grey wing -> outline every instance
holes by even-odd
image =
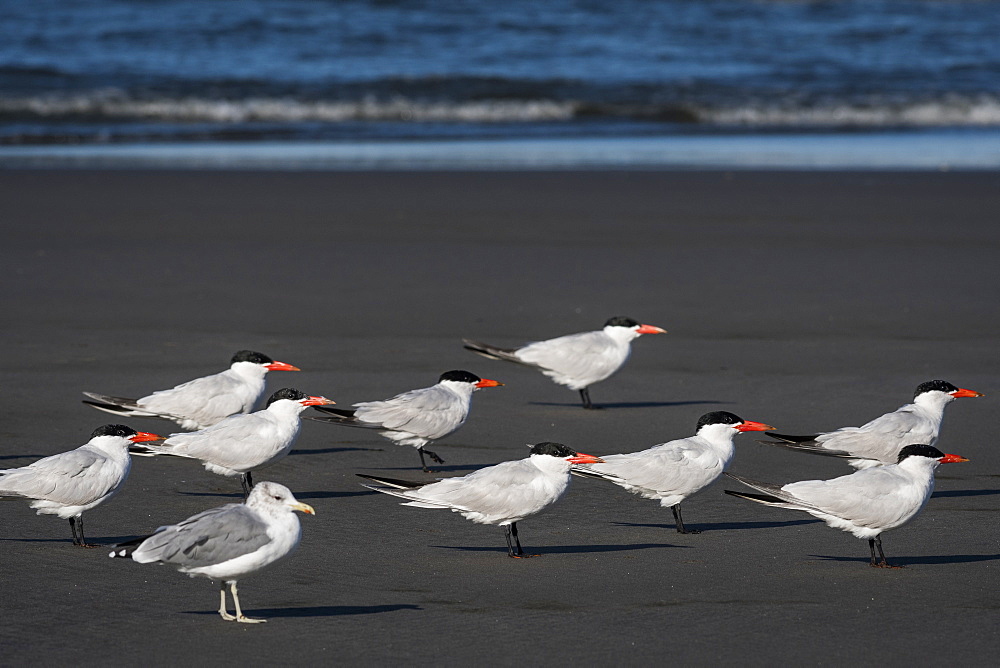
[[[160,562],[186,569],[191,569],[216,565],[256,551],[271,541],[267,533],[267,526],[254,512],[242,504],[230,504],[202,512],[178,524],[162,528],[139,545],[132,555],[134,560],[140,563]]]
[[[896,463],[900,448],[913,443],[929,443],[937,437],[932,427],[924,419],[904,407],[896,411],[883,415],[860,427],[847,427],[818,436],[816,440],[825,448],[844,451],[865,457],[879,460],[885,463]]]
[[[556,500],[566,489],[568,479],[555,489],[545,483],[545,479],[529,460],[518,460],[485,468],[463,477],[446,479],[404,494],[410,499],[427,501],[434,505],[443,505],[457,509],[480,513],[488,516],[508,518],[530,515]]]
[[[222,371],[222,373],[195,379],[181,384],[171,389],[158,391],[136,401],[141,405],[160,412],[184,416],[207,415],[205,416],[231,415],[248,409],[239,391],[239,381]]]
[[[468,413],[468,403],[462,401],[453,393],[446,389],[437,386],[433,386],[403,393],[385,401],[369,402],[355,404],[357,418],[366,422],[377,423],[387,429],[409,432],[429,439],[438,439],[452,432],[464,423]]]
[[[519,350],[517,354],[521,358],[543,368],[543,373],[558,383],[563,384],[573,389],[579,389],[607,378],[620,368],[630,353],[630,346],[619,347],[601,331],[571,335],[533,344]]]
[[[26,497],[55,501],[68,505],[84,505],[107,494],[121,482],[121,467],[115,465],[106,457],[89,449],[82,448],[41,459],[26,467],[6,471],[0,478],[0,493],[6,492]]]
[[[696,478],[710,481],[722,473],[722,464],[715,458],[706,465],[699,466],[696,459],[702,454],[700,450],[688,448],[680,443],[650,449],[636,453],[604,456],[605,463],[586,465],[589,469],[612,476],[611,481],[627,489],[639,488],[663,492],[671,492],[689,489]],[[705,480],[697,480],[703,484]]]
[[[862,525],[874,523],[883,524],[898,520],[900,515],[914,507],[908,503],[895,504],[891,502],[903,481],[892,467],[875,467],[829,480],[814,480],[791,483],[781,488],[784,492],[792,495],[811,507],[817,508],[830,515],[847,519]]]
[[[162,445],[148,444],[149,450],[194,458],[228,467],[231,463],[237,468],[244,463],[245,457],[241,456],[247,448],[247,444],[266,440],[273,426],[269,421],[254,414],[241,414],[231,416],[211,427],[196,432],[172,434]]]

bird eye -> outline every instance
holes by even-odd
[[[283,498],[279,495],[276,495],[272,497],[277,500],[281,500]]]

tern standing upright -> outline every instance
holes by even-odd
[[[230,368],[222,372],[188,381],[170,389],[157,391],[145,397],[134,399],[84,392],[91,399],[83,402],[100,410],[122,416],[153,417],[174,421],[184,429],[197,430],[211,426],[231,415],[251,412],[265,391],[265,374],[273,370],[299,371],[297,367],[281,362],[277,362],[258,352],[243,350],[233,355]]]
[[[463,338],[464,348],[489,358],[509,361],[536,368],[557,383],[579,391],[584,409],[595,409],[590,399],[589,386],[608,378],[620,369],[630,356],[632,340],[644,334],[667,333],[663,328],[640,323],[628,317],[615,317],[608,320],[601,330],[568,335],[548,340],[531,343],[519,348],[507,349]]]

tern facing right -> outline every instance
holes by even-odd
[[[437,454],[424,449],[425,445],[449,435],[463,425],[469,413],[472,394],[481,388],[503,386],[499,381],[481,378],[465,370],[452,370],[442,374],[436,385],[404,392],[386,400],[355,403],[353,409],[316,408],[326,414],[321,417],[307,416],[311,420],[347,426],[381,430],[380,435],[400,445],[410,445],[418,450],[423,470],[429,472],[425,459],[425,454],[438,463],[445,462]]]
[[[53,514],[69,521],[73,536],[73,544],[82,547],[96,547],[85,542],[82,514],[114,496],[122,487],[130,472],[129,445],[163,439],[158,435],[135,430],[123,425],[104,425],[93,432],[89,441],[79,448],[47,457],[20,468],[0,470],[0,497],[32,499],[31,507],[37,510],[37,514]]]
[[[829,480],[809,480],[779,486],[725,473],[730,477],[763,493],[757,494],[725,490],[726,494],[773,506],[803,511],[826,522],[829,526],[850,532],[857,538],[868,539],[871,553],[871,567],[890,568],[881,547],[881,533],[905,524],[917,515],[929,499],[934,487],[934,472],[939,464],[969,461],[964,457],[944,453],[932,446],[924,444],[906,445],[900,452],[897,463],[860,470],[848,475]],[[876,562],[876,547],[880,558]]]
[[[188,381],[170,389],[157,391],[138,400],[87,392],[82,393],[91,399],[82,402],[100,410],[118,415],[161,418],[177,422],[183,429],[198,430],[214,425],[230,415],[250,412],[264,393],[266,372],[275,370],[298,371],[297,367],[281,362],[277,362],[258,352],[243,350],[233,355],[230,368],[222,372]]]
[[[703,415],[698,421],[695,435],[661,444],[640,452],[603,456],[604,463],[573,466],[572,473],[579,476],[604,479],[645,498],[659,500],[661,505],[672,509],[677,533],[700,533],[699,529],[686,529],[681,516],[681,502],[714,482],[728,467],[735,453],[733,439],[738,433],[774,429],[770,425],[744,420],[731,412],[715,411]]]
[[[536,368],[557,383],[579,391],[584,409],[594,409],[589,394],[589,386],[608,378],[620,369],[630,356],[632,340],[644,334],[667,333],[663,328],[640,323],[630,318],[620,316],[609,319],[601,330],[568,335],[552,339],[531,343],[515,349],[505,349],[463,338],[464,348],[488,358],[509,361]]]
[[[505,462],[478,470],[465,476],[444,479],[433,483],[415,482],[358,474],[360,477],[380,483],[387,487],[364,486],[376,491],[406,499],[407,503],[400,504],[422,508],[449,509],[476,523],[504,526],[509,556],[513,558],[523,558],[534,556],[525,554],[519,541],[516,523],[524,518],[537,514],[558,500],[566,490],[570,481],[570,467],[575,464],[601,463],[601,458],[576,452],[564,445],[545,441],[531,447],[530,456],[525,459]]]
[[[945,407],[956,398],[983,396],[982,393],[957,387],[944,380],[933,380],[921,384],[915,389],[913,402],[873,420],[860,427],[844,427],[830,432],[801,436],[786,435],[770,432],[766,435],[780,440],[758,442],[816,454],[846,458],[851,466],[861,469],[897,462],[901,449],[908,444],[919,443],[934,445],[938,439]]]
[[[220,581],[220,615],[224,620],[251,623],[265,622],[266,620],[246,617],[241,609],[236,586],[237,582],[291,553],[299,544],[301,533],[299,521],[292,511],[315,515],[312,506],[298,502],[289,489],[277,483],[265,481],[257,484],[244,504],[229,504],[199,513],[175,525],[161,526],[154,533],[115,546],[109,557],[131,557],[134,562],[169,564],[192,577],[200,576]],[[226,584],[231,588],[236,611],[235,617],[226,611]]]
[[[244,496],[248,496],[253,485],[252,476],[253,471],[273,464],[287,455],[298,436],[301,424],[300,413],[308,407],[336,403],[321,396],[310,396],[292,388],[284,388],[272,394],[263,410],[231,416],[211,427],[198,431],[171,434],[163,443],[131,447],[131,453],[141,456],[165,455],[199,460],[209,472],[229,477],[240,475]]]

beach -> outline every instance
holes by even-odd
[[[5,278],[2,466],[19,466],[84,443],[96,426],[121,420],[81,404],[82,390],[133,397],[224,369],[237,349],[256,349],[303,371],[268,375],[268,391],[290,386],[347,405],[433,384],[444,370],[464,369],[506,385],[476,393],[467,425],[431,448],[446,460],[438,474],[447,477],[527,455],[526,444],[555,440],[592,455],[629,452],[692,434],[701,414],[722,409],[794,434],[858,425],[909,402],[918,383],[937,378],[987,394],[949,406],[938,447],[972,460],[939,468],[935,495],[917,520],[882,537],[887,557],[905,570],[869,569],[867,544],[801,513],[763,507],[723,495],[738,484],[721,480],[684,504],[684,520],[703,534],[677,535],[669,510],[600,481],[574,479],[566,496],[546,513],[519,523],[521,542],[540,558],[508,560],[501,528],[474,524],[453,513],[410,508],[361,487],[356,472],[422,479],[417,454],[368,432],[305,421],[293,454],[254,478],[284,483],[318,515],[304,518],[298,553],[239,585],[244,611],[270,620],[254,627],[219,620],[216,585],[162,568],[106,558],[111,545],[240,497],[238,479],[219,478],[191,461],[137,458],[122,493],[86,515],[88,538],[108,549],[74,549],[66,521],[35,514],[22,499],[0,503],[3,665],[240,663],[469,665],[672,662],[682,664],[989,664],[998,648],[1000,462],[990,426],[1000,381],[996,214],[1000,177],[996,171],[730,171],[392,172],[0,170],[0,254]],[[663,327],[668,335],[640,338],[622,372],[590,390],[601,411],[581,411],[577,395],[529,369],[476,357],[461,347],[463,336],[506,346],[596,328],[618,314]],[[776,483],[848,474],[844,462],[757,445],[752,434],[739,437],[731,472]],[[167,435],[173,424],[133,418],[132,427]]]

